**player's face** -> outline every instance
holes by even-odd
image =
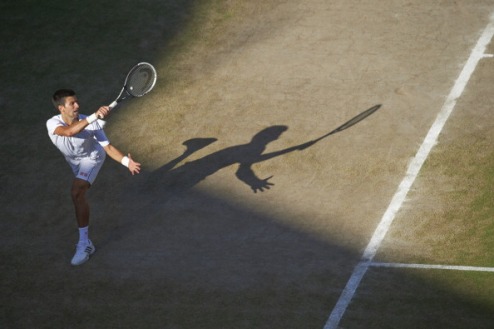
[[[69,96],[65,98],[65,104],[59,107],[62,114],[68,118],[73,119],[77,119],[79,114],[79,104],[76,96]]]

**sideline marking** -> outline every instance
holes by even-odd
[[[488,267],[466,266],[449,265],[427,264],[417,264],[395,263],[391,263],[373,262],[368,265],[372,267],[396,268],[402,268],[425,269],[449,270],[464,271],[468,271],[489,272],[494,272],[494,267]]]
[[[355,292],[368,269],[372,265],[372,261],[397,213],[400,209],[405,199],[423,164],[427,158],[446,122],[455,107],[457,99],[461,96],[468,82],[478,63],[484,56],[485,50],[491,39],[494,34],[494,12],[491,13],[489,22],[483,31],[461,72],[451,90],[433,124],[415,156],[410,163],[405,176],[400,184],[366,248],[360,261],[355,268],[326,323],[323,329],[337,329],[339,323],[349,304],[353,298]]]

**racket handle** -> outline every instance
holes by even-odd
[[[113,101],[109,106],[110,110],[117,106],[118,103],[115,101]]]

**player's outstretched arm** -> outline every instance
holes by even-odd
[[[103,148],[105,149],[105,150],[108,155],[114,160],[120,163],[128,168],[132,175],[137,174],[140,172],[141,168],[141,164],[133,160],[130,154],[129,153],[127,157],[119,150],[111,144],[109,144]]]

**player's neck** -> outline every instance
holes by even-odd
[[[70,117],[64,114],[61,114],[62,118],[62,119],[66,124],[70,126],[71,125],[79,121],[79,117],[78,116],[72,117]]]

